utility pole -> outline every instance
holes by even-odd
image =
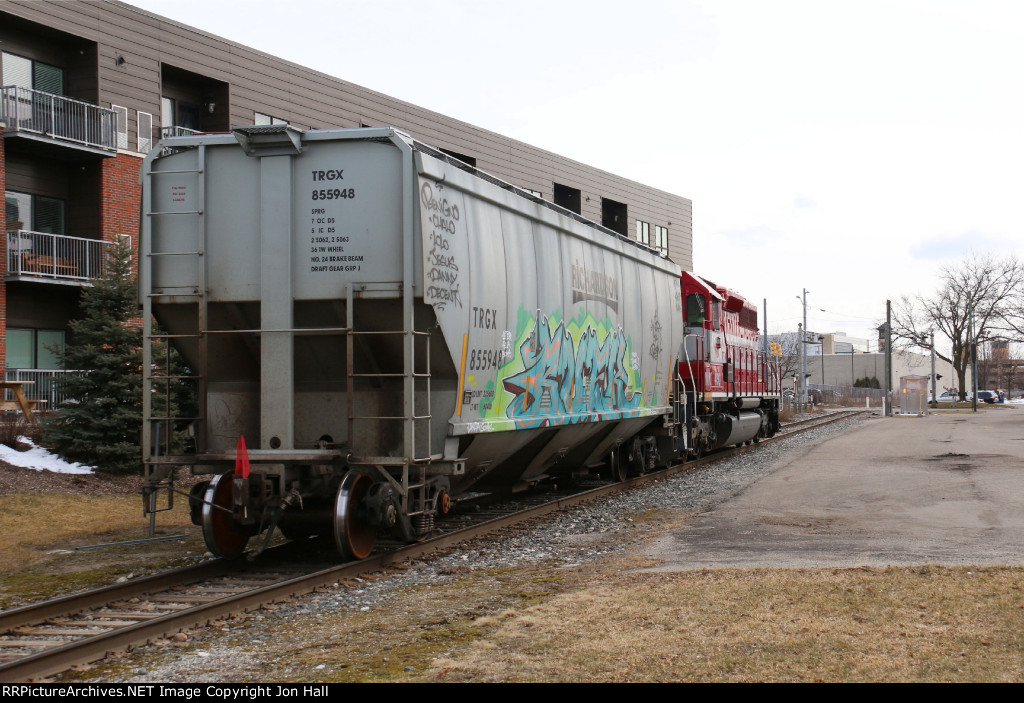
[[[931,385],[932,407],[937,407],[937,383],[935,366],[936,362],[936,355],[934,341],[934,330],[933,327],[930,331],[929,343],[931,355]]]
[[[806,344],[807,322],[807,301],[806,301],[808,290],[803,288],[802,304],[803,306],[803,321],[799,336],[799,340],[801,353],[801,374],[800,383],[801,405],[806,407],[807,401],[807,363]]]
[[[764,331],[762,348],[763,346],[763,351],[767,356],[769,349],[768,333],[767,310],[767,301],[765,297],[763,300],[763,327]]]
[[[886,346],[885,367],[886,381],[885,416],[892,417],[891,397],[892,399],[892,345],[891,322],[891,300],[886,300]]]
[[[969,334],[969,346],[971,357],[972,395],[972,412],[977,412],[977,397],[978,393],[977,376],[977,332],[975,324],[975,308],[972,300],[970,307]]]

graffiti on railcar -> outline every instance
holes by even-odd
[[[437,192],[435,196],[435,185],[425,180],[420,190],[421,224],[424,230],[426,243],[431,247],[426,254],[425,277],[429,283],[424,294],[425,302],[434,305],[440,310],[445,310],[448,304],[460,308],[464,307],[460,290],[460,269],[456,252],[462,250],[455,247],[453,243],[465,241],[465,223],[460,221],[460,209],[457,202],[448,201],[443,184],[436,184]]]
[[[497,378],[502,398],[480,408],[484,416],[497,420],[507,418],[519,429],[604,420],[641,408],[643,402],[643,387],[638,370],[632,364],[632,341],[622,328],[607,318],[601,322],[584,310],[571,320],[562,320],[559,310],[549,316],[531,315],[521,308],[518,317],[516,340],[513,347],[517,352],[498,371]]]
[[[662,348],[662,328],[658,318],[657,309],[655,309],[654,317],[651,326],[651,330],[652,342],[648,353],[655,362],[659,361]]]

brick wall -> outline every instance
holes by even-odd
[[[102,163],[101,184],[101,226],[102,238],[106,241],[114,241],[118,235],[130,235],[133,246],[133,272],[137,273],[137,259],[134,254],[137,252],[141,195],[141,187],[139,183],[139,174],[143,162],[141,157],[120,153],[116,157],[104,159]]]

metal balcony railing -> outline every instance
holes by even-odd
[[[7,132],[26,132],[56,140],[96,148],[116,153],[118,121],[114,110],[74,99],[16,86],[0,87],[0,120],[5,121]]]
[[[201,131],[180,126],[169,126],[160,128],[160,138],[195,135],[204,133]]]
[[[6,272],[8,277],[33,277],[86,282],[102,275],[105,269],[106,250],[112,243],[100,240],[19,230],[7,231],[7,267]]]
[[[68,374],[76,374],[84,372],[68,370],[27,369],[17,369],[7,368],[5,372],[5,381],[31,382],[22,387],[28,400],[38,402],[35,409],[37,412],[56,408],[67,399],[60,387],[59,381]],[[7,389],[5,400],[14,400],[13,392]]]

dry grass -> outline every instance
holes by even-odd
[[[779,418],[783,423],[793,421],[799,418],[804,418],[809,415],[815,415],[825,413],[825,406],[820,404],[814,406],[808,405],[804,406],[802,413],[798,413],[796,405],[791,403],[784,403],[779,412]]]
[[[14,493],[0,495],[0,548],[3,554],[4,577],[0,584],[0,609],[72,590],[107,583],[121,575],[155,567],[182,550],[181,544],[134,547],[116,547],[98,551],[74,552],[76,546],[148,538],[148,520],[143,518],[141,496],[89,496],[52,493]],[[173,511],[159,514],[156,534],[187,533],[197,549],[201,542],[189,520],[186,500],[177,500]]]
[[[236,654],[209,662],[226,681],[362,682],[385,681],[439,682],[714,682],[779,681],[879,682],[1024,681],[1024,569],[919,567],[906,569],[727,570],[664,574],[636,573],[649,562],[632,558],[568,568],[546,565],[499,570],[473,570],[444,584],[420,584],[394,590],[390,599],[367,612],[320,612],[297,629],[294,616],[277,622],[251,613],[223,627],[224,635],[215,642],[196,641],[195,646],[208,652],[231,648]],[[106,681],[129,676],[143,661],[113,662],[90,672]],[[147,656],[144,665],[155,675],[174,670],[178,649]]]
[[[1024,681],[1024,570],[1017,568],[972,569],[925,567],[917,569],[704,571],[667,575],[611,574],[579,590],[565,593],[505,621],[458,655],[439,658],[421,680],[476,681]]]
[[[419,584],[393,590],[391,598],[368,611],[327,611],[295,628],[295,615],[277,622],[253,612],[223,626],[223,637],[193,645],[208,652],[234,651],[223,660],[214,655],[209,664],[226,681],[264,683],[270,681],[315,682],[745,682],[749,681],[908,682],[1023,681],[1024,671],[1024,569],[920,567],[903,569],[730,570],[661,574],[637,573],[650,562],[633,557],[569,568],[547,565],[498,570],[472,570],[445,583]],[[179,650],[169,649],[141,660],[114,661],[89,673],[103,680],[120,680],[142,664],[156,676],[175,670]]]

